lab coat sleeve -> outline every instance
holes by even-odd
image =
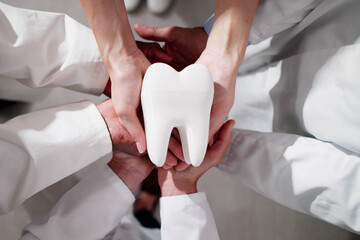
[[[250,33],[249,40],[249,44],[256,44],[278,33],[290,28],[294,26],[303,20],[309,13],[323,2],[323,0],[295,0],[291,1],[287,0],[260,0],[253,20],[252,27]],[[214,15],[212,15],[203,25],[205,31],[210,34],[214,19]]]
[[[260,0],[254,17],[249,39],[250,44],[256,44],[276,34],[281,32],[294,26],[300,22],[312,11],[323,2],[327,0],[264,0]]]
[[[23,235],[22,240],[29,239],[38,239],[42,240],[53,239],[82,240],[101,239],[118,225],[136,199],[128,188],[112,170],[106,165],[102,165],[92,173],[84,178],[76,185],[62,196],[61,198],[46,217],[25,227],[23,231]]]
[[[336,145],[311,138],[288,134],[274,133],[263,133],[234,129],[232,142],[219,168],[243,184],[263,195],[290,208],[316,217],[351,231],[360,232],[360,191],[358,191],[360,179],[360,156]]]
[[[109,78],[105,67],[101,59],[95,39],[91,29],[87,28],[66,15],[62,14],[37,11],[12,7],[0,2],[0,75],[10,78],[18,80],[24,84],[34,88],[43,87],[63,87],[81,92],[100,95],[103,91]]]
[[[174,240],[178,239],[195,240],[217,240],[219,237],[213,215],[205,193],[197,193],[193,194],[165,197],[160,198],[161,233],[162,240]]]
[[[0,125],[0,215],[9,212],[29,197],[39,191],[86,166],[100,158],[107,155],[111,156],[112,148],[112,143],[105,123],[101,115],[96,106],[87,101],[78,103],[70,104],[34,112],[17,117],[6,122]]]

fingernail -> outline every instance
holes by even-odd
[[[144,144],[140,142],[136,142],[136,145],[139,152],[141,154],[145,152],[145,148]]]

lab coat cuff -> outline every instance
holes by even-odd
[[[88,132],[92,129],[94,130],[93,136],[93,140],[96,139],[96,144],[92,147],[97,149],[95,150],[102,156],[109,155],[107,154],[112,153],[112,141],[106,123],[98,109],[93,103],[86,101],[85,100],[84,104],[89,104],[88,111],[88,116],[84,116],[84,124]]]
[[[206,192],[197,192],[199,193],[188,194],[175,196],[161,197],[160,200],[160,208],[162,212],[173,211],[175,210],[173,209],[180,209],[187,206],[196,204],[204,202],[207,202]]]
[[[240,135],[238,131],[234,131],[233,129],[231,138],[231,143],[225,153],[223,157],[221,162],[217,165],[217,168],[221,169],[223,171],[227,172],[227,169],[229,169],[229,164],[231,163],[231,159],[235,157],[236,156],[231,156],[233,155],[232,152],[233,147],[237,145],[238,143],[238,139],[237,141],[238,135]]]
[[[121,199],[121,203],[125,206],[129,206],[133,204],[135,202],[135,198],[133,194],[127,186],[115,173],[107,164],[105,164],[99,167],[99,171],[109,184],[109,186],[112,186],[113,188],[118,194]]]

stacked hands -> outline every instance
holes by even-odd
[[[137,151],[135,142],[119,120],[117,116],[110,98],[97,106],[106,123],[113,143],[113,155],[112,159],[108,164],[109,166],[129,188],[133,193],[139,185],[150,173],[154,166],[147,155],[140,155]],[[230,120],[223,125],[214,138],[214,143],[208,149],[203,162],[199,167],[188,166],[185,170],[179,171],[172,167],[166,166],[158,170],[158,180],[162,192],[162,196],[171,196],[176,195],[189,194],[197,192],[197,180],[210,168],[220,163],[223,156],[231,141],[231,131],[235,122]],[[173,155],[169,154],[168,160],[174,167],[179,160]]]
[[[134,28],[137,33],[146,40],[159,41],[166,43],[161,47],[157,42],[136,42],[137,48],[121,65],[121,74],[110,73],[110,79],[104,91],[106,95],[111,96],[111,92],[115,91],[122,94],[113,94],[112,98],[98,105],[100,111],[107,124],[113,144],[113,157],[109,164],[110,168],[123,180],[130,190],[134,192],[136,188],[154,167],[146,154],[145,135],[143,128],[143,119],[140,104],[140,95],[143,77],[147,69],[152,63],[161,62],[168,64],[179,71],[191,64],[198,63],[206,65],[212,73],[215,85],[215,92],[210,121],[209,146],[203,163],[197,168],[188,165],[184,160],[179,132],[175,128],[169,142],[168,152],[165,164],[157,173],[163,196],[186,194],[197,192],[196,185],[198,179],[205,171],[219,163],[231,140],[231,130],[235,121],[229,121],[223,124],[227,114],[231,109],[234,99],[235,72],[228,72],[229,68],[228,63],[214,60],[219,59],[215,53],[205,49],[208,36],[204,29],[200,27],[192,28],[168,27],[146,27],[136,24]],[[193,41],[187,41],[191,37]],[[221,68],[221,72],[216,71]]]
[[[126,163],[131,158],[138,160],[148,159],[144,154],[147,150],[140,103],[140,96],[143,79],[146,71],[151,64],[157,62],[164,62],[179,71],[191,64],[197,63],[205,65],[210,71],[214,84],[214,95],[210,118],[209,137],[209,153],[206,158],[213,158],[215,154],[212,149],[216,145],[216,141],[230,141],[228,132],[232,123],[225,124],[223,129],[218,132],[225,120],[234,102],[236,75],[242,61],[247,45],[252,22],[257,5],[257,1],[251,0],[244,0],[216,1],[214,20],[209,36],[202,27],[189,28],[173,27],[147,27],[137,24],[133,28],[139,36],[146,40],[153,41],[149,43],[135,41],[126,13],[124,1],[97,1],[81,0],[84,9],[96,39],[101,56],[111,78],[103,92],[112,98],[112,105],[109,100],[98,107],[109,110],[111,121],[107,121],[114,145],[114,158],[109,164],[115,172],[120,171],[120,165]],[[173,131],[170,138],[166,160],[158,174],[172,176],[185,176],[189,174],[200,175],[201,170],[220,160],[221,156],[216,154],[217,160],[205,160],[203,165],[197,170],[192,169],[184,160],[178,131]],[[134,165],[131,173],[123,173],[123,175],[139,175],[139,180],[150,172],[152,167],[150,163],[142,163],[142,168]],[[156,42],[164,42],[163,48]],[[215,147],[222,149],[226,144],[219,144],[223,147]],[[167,182],[163,176],[158,178]],[[221,137],[217,140],[216,133]],[[105,111],[101,110],[104,117]],[[120,161],[121,157],[125,161]]]

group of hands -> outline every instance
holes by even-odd
[[[203,163],[198,167],[189,166],[184,160],[180,138],[178,132],[174,130],[170,138],[167,157],[164,166],[158,169],[158,180],[163,196],[189,194],[197,192],[197,181],[206,171],[220,162],[231,141],[231,131],[235,122],[231,120],[223,123],[234,102],[235,81],[236,73],[229,67],[229,63],[224,60],[224,54],[219,59],[219,54],[206,48],[208,35],[202,27],[189,28],[173,27],[147,27],[137,24],[133,27],[140,37],[154,42],[136,42],[136,48],[122,53],[115,61],[109,55],[109,61],[104,60],[109,72],[110,79],[103,93],[112,97],[97,106],[106,123],[113,143],[113,157],[108,165],[133,192],[148,175],[154,167],[146,152],[146,145],[142,114],[140,104],[140,95],[143,77],[147,69],[152,63],[159,62],[165,63],[180,71],[187,66],[194,63],[203,64],[208,67],[213,77],[215,90],[210,119],[209,144]],[[156,42],[164,42],[163,48]]]

